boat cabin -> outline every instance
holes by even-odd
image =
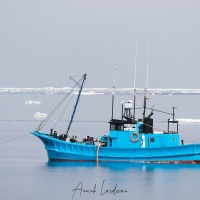
[[[109,135],[105,135],[101,137],[101,141],[104,145],[104,147],[119,148],[152,148],[171,147],[179,145],[180,141],[180,139],[178,133],[178,121],[174,120],[174,116],[172,120],[168,120],[168,131],[164,132],[154,132],[153,123],[153,119],[150,117],[154,114],[150,113],[149,117],[144,117],[144,119],[138,119],[137,122],[131,114],[131,105],[124,107],[122,115],[121,120],[116,119],[112,119],[107,123],[110,123],[110,128]],[[177,131],[169,131],[169,127],[170,123],[177,124]]]

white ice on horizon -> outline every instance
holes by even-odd
[[[41,94],[64,94],[70,91],[72,89],[68,87],[57,88],[51,87],[44,87],[42,88],[0,88],[0,94],[28,94],[32,93]],[[200,89],[187,89],[175,88],[169,89],[155,88],[151,88],[147,90],[150,95],[159,95],[161,94],[166,95],[185,94],[200,94]],[[112,93],[112,88],[83,88],[83,94],[87,95],[104,94]],[[133,88],[116,88],[115,91],[116,94],[129,94],[133,93]],[[143,94],[144,89],[142,88],[136,88],[136,92],[139,94]],[[78,91],[78,90],[79,89],[75,90]]]
[[[179,119],[175,119],[177,120],[181,123],[200,123],[200,119],[196,119],[186,118],[177,118]]]

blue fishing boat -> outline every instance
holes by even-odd
[[[168,130],[164,132],[154,132],[153,121],[152,116],[154,111],[159,111],[154,109],[153,108],[148,116],[145,115],[146,111],[147,89],[144,90],[144,102],[142,119],[135,119],[135,98],[134,101],[134,107],[132,107],[132,101],[122,102],[122,113],[119,119],[113,119],[113,102],[112,105],[112,116],[109,122],[110,129],[108,134],[101,136],[100,140],[94,141],[93,137],[89,137],[85,138],[81,141],[77,141],[77,137],[70,137],[69,134],[70,129],[76,110],[86,78],[86,74],[84,74],[80,80],[75,82],[79,87],[79,90],[74,108],[69,125],[65,133],[58,135],[52,128],[49,133],[45,133],[41,132],[42,122],[40,125],[32,134],[36,136],[44,143],[47,154],[50,161],[112,161],[117,162],[122,161],[126,162],[147,163],[200,163],[200,144],[183,144],[183,140],[181,140],[178,131],[178,122],[175,118],[174,108],[173,107],[172,119],[168,119]],[[175,124],[177,130],[171,131],[171,124]],[[69,96],[70,92],[66,95]],[[65,97],[62,102],[67,98]]]

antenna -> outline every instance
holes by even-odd
[[[111,120],[113,120],[113,116],[114,102],[115,89],[115,85],[116,73],[116,64],[117,52],[115,55],[114,69],[114,79],[113,84],[112,97],[112,113]]]
[[[137,40],[136,38],[136,43],[135,56],[135,65],[134,78],[134,88],[135,90],[136,80],[136,66],[137,52]]]
[[[136,63],[137,59],[136,61],[137,57],[137,40],[136,38],[136,43],[135,56],[135,64],[134,77],[134,106],[133,119],[135,119],[135,111],[136,97],[136,86],[135,88],[136,82]]]
[[[143,121],[144,123],[146,108],[146,100],[148,99],[147,96],[148,81],[149,66],[149,40],[148,43],[148,50],[147,65],[147,77],[146,88],[144,88],[144,104],[143,109],[144,107],[143,116]]]
[[[148,43],[148,52],[147,65],[147,77],[146,88],[148,88],[148,82],[149,76],[148,78],[149,74],[149,40]]]

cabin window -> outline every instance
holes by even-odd
[[[155,142],[155,138],[150,138],[150,142]]]
[[[115,125],[113,124],[110,125],[110,130],[115,130]]]
[[[123,125],[117,125],[116,128],[116,130],[123,130],[124,129]]]
[[[110,130],[124,130],[124,126],[119,124],[114,125],[116,124],[111,124],[110,126]]]

